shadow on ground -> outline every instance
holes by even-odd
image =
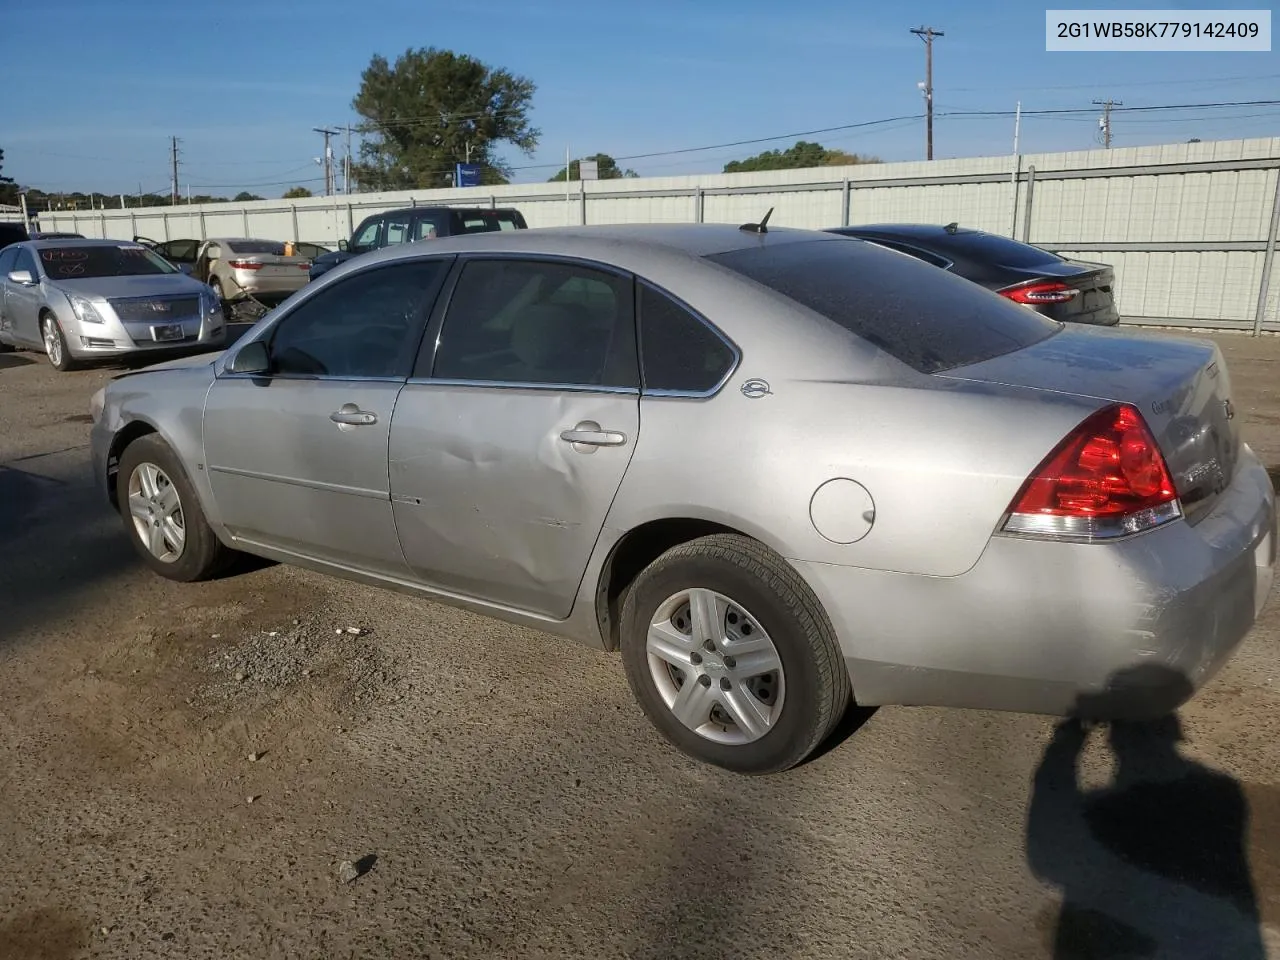
[[[1177,748],[1183,736],[1179,718],[1172,714],[1151,722],[1116,721],[1105,730],[1115,763],[1114,780],[1102,789],[1086,790],[1079,783],[1078,765],[1091,730],[1074,718],[1058,725],[1036,772],[1027,823],[1027,858],[1035,875],[1062,891],[1062,903],[1051,938],[1053,960],[1155,957],[1229,957],[1233,960],[1265,960],[1258,905],[1247,854],[1248,803],[1242,785],[1232,777],[1187,758]],[[1162,667],[1138,668],[1116,678],[1119,683],[1173,691],[1174,700],[1191,691],[1184,676]]]
[[[0,370],[21,367],[37,362],[33,358],[22,354],[14,353],[0,353]]]

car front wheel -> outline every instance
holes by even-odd
[[[622,653],[628,680],[645,714],[672,743],[694,758],[742,773],[765,774],[785,770],[805,760],[830,733],[843,716],[851,699],[848,677],[831,625],[809,588],[787,562],[751,538],[719,533],[670,548],[639,575],[624,601],[621,622]]]
[[[235,554],[221,543],[207,522],[196,493],[176,454],[158,435],[150,434],[131,442],[120,457],[117,478],[117,501],[130,540],[142,560],[154,571],[167,579],[189,582],[211,578],[224,570]]]
[[[46,313],[41,321],[42,337],[45,351],[51,365],[60,372],[65,372],[75,369],[77,364],[70,354],[65,337],[58,321],[52,314]]]

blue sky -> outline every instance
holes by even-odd
[[[6,174],[40,189],[168,190],[168,137],[181,137],[183,189],[228,196],[242,189],[273,197],[298,182],[319,190],[321,138],[311,128],[356,121],[349,106],[372,54],[394,58],[408,47],[446,47],[529,77],[537,83],[532,120],[543,136],[534,157],[503,151],[521,180],[546,180],[562,165],[566,143],[576,155],[601,151],[619,157],[767,137],[922,112],[923,44],[908,29],[927,24],[946,33],[935,42],[935,111],[1038,109],[1089,107],[1092,99],[1111,96],[1129,106],[1280,98],[1280,53],[1046,53],[1043,4],[990,0],[983,6],[932,1],[876,5],[864,0],[650,0],[646,3],[503,0],[469,3],[422,0],[279,0],[275,2],[174,4],[171,0],[61,0],[39,8],[39,29],[5,45],[0,75],[7,97],[0,132]],[[1115,116],[1114,145],[1280,135],[1280,108],[1253,107],[1174,114]],[[935,157],[1007,154],[1012,150],[1012,119],[935,119]],[[808,137],[828,146],[902,160],[923,158],[923,120]],[[1023,152],[1088,148],[1095,143],[1096,117],[1023,119]],[[625,161],[646,176],[718,171],[726,161],[792,142],[779,142]],[[1234,8],[1247,2],[1131,3],[1124,8]]]

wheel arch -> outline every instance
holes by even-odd
[[[118,510],[119,506],[117,491],[117,476],[120,457],[128,446],[141,437],[153,434],[159,435],[164,439],[159,430],[154,424],[144,419],[139,418],[130,421],[117,431],[113,437],[109,448],[105,473],[106,491],[111,505]]]
[[[706,536],[717,534],[735,534],[762,542],[750,533],[721,522],[691,517],[669,517],[650,520],[628,530],[612,547],[601,568],[596,587],[595,609],[602,642],[606,651],[617,651],[620,645],[619,630],[622,606],[627,589],[644,569],[666,551],[681,544]]]

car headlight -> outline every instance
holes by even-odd
[[[82,322],[100,324],[104,322],[102,317],[98,312],[92,302],[85,298],[77,296],[70,296],[69,300],[77,318]]]
[[[206,320],[210,321],[214,325],[221,323],[223,319],[223,312],[221,304],[217,296],[211,291],[201,294],[203,311]]]

